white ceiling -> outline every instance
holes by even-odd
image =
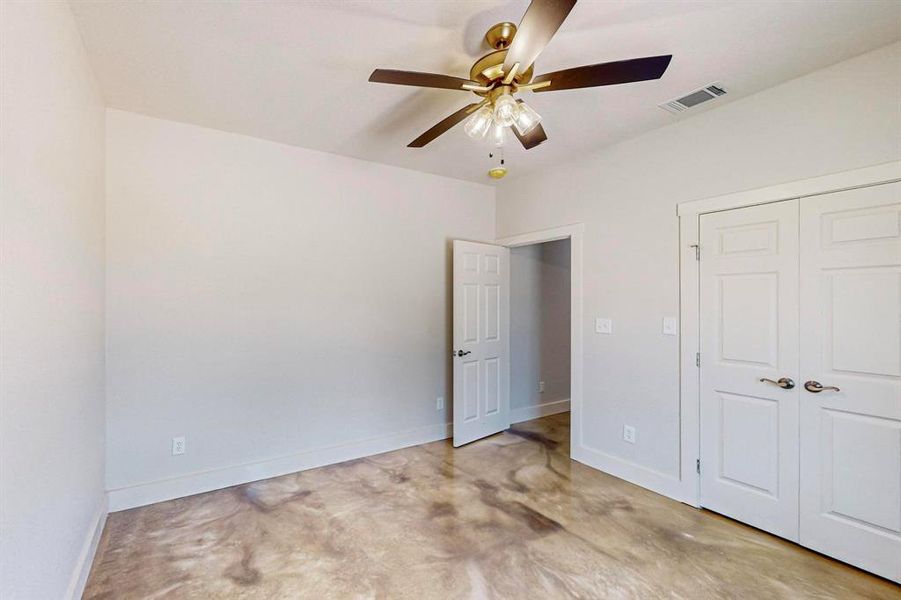
[[[474,60],[488,51],[480,44],[487,27],[502,20],[519,21],[528,1],[234,1],[159,1],[79,0],[71,2],[107,103],[111,107],[487,184],[488,142],[473,142],[458,126],[420,150],[405,146],[431,125],[476,98],[471,93],[367,83],[368,74],[376,67],[444,73],[466,77]],[[506,151],[510,177],[584,154],[887,44],[901,38],[901,1],[606,2],[581,0],[536,64],[536,74],[580,65],[661,54],[675,55],[662,80],[609,87],[534,94],[526,91],[522,97],[543,116],[549,141],[527,152],[513,138]],[[728,88],[729,96],[676,117],[661,110],[656,105],[716,80]]]

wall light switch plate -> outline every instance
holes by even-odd
[[[607,318],[596,318],[595,323],[595,332],[601,334],[612,334],[612,320]]]
[[[440,410],[439,411],[444,409],[444,397],[437,397],[436,402],[436,410]]]
[[[172,438],[172,455],[181,455],[185,453],[186,449],[186,437],[182,436]]]
[[[677,318],[673,317],[663,317],[662,332],[665,335],[673,335],[673,336],[678,334],[678,322]]]
[[[538,389],[539,393],[544,393],[546,388],[545,387],[545,382],[543,381],[539,381]]]
[[[623,425],[623,440],[629,443],[634,444],[636,441],[636,432],[635,427],[627,425]]]

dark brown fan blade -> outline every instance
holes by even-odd
[[[657,56],[591,65],[562,70],[537,76],[530,81],[530,85],[546,81],[551,81],[550,86],[533,89],[534,93],[541,92],[620,84],[625,83],[658,79],[664,74],[671,60],[671,55]]]
[[[541,124],[539,123],[525,135],[520,135],[514,126],[511,128],[516,136],[522,144],[525,149],[528,150],[539,145],[547,140],[546,134]]]
[[[423,147],[456,125],[463,120],[484,103],[473,103],[448,116],[408,144],[408,147],[417,148]]]
[[[507,52],[503,68],[505,73],[509,73],[515,64],[519,63],[519,72],[524,72],[530,67],[552,38],[575,5],[576,0],[533,0],[522,19]]]
[[[373,82],[402,85],[435,88],[452,89],[466,91],[462,86],[466,84],[477,86],[482,84],[469,80],[446,75],[385,69],[377,69],[369,76],[369,81]]]

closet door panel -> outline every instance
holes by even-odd
[[[901,182],[804,198],[800,202],[801,251],[800,274],[801,288],[800,543],[898,582],[901,578]]]
[[[798,387],[776,385],[781,378],[798,378],[798,205],[796,200],[702,215],[701,220],[701,506],[796,541],[798,537]]]

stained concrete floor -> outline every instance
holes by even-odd
[[[568,459],[569,414],[560,414],[516,425],[508,431],[454,450],[447,440],[113,514],[107,522],[84,597],[89,599],[180,598],[440,599],[677,598],[901,598],[899,586],[715,514],[691,508]]]

